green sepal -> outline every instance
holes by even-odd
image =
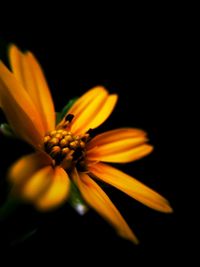
[[[21,203],[22,202],[18,199],[10,195],[9,195],[4,203],[0,208],[0,221],[7,219],[9,216],[13,214]]]
[[[9,125],[6,123],[2,123],[0,126],[0,132],[7,137],[12,138],[18,138],[16,136]]]
[[[77,187],[72,181],[71,184],[70,193],[68,201],[72,207],[76,210],[79,215],[84,215],[88,210],[89,209],[87,205],[83,199],[78,188]]]
[[[64,118],[68,111],[77,100],[78,99],[77,97],[72,99],[64,106],[64,107],[61,111],[56,113],[56,122],[57,124]]]

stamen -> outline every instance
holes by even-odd
[[[60,144],[61,147],[66,147],[68,144],[68,142],[65,138],[61,140],[59,144]]]
[[[79,143],[76,139],[76,141],[70,142],[69,146],[70,146],[71,149],[75,150],[77,147],[78,149]]]
[[[52,137],[53,136],[58,132],[56,130],[52,130],[54,131],[51,131],[49,135]]]
[[[57,133],[56,135],[55,133],[55,138],[59,138],[57,139],[61,140],[63,136],[61,133]]]
[[[51,138],[46,144],[47,144],[47,148],[49,149],[56,145],[58,145],[59,141],[59,139],[55,137]]]
[[[71,135],[68,135],[63,138],[68,142],[68,143],[72,141],[73,141],[73,139]]]
[[[82,148],[85,148],[85,144],[81,139],[80,144],[81,149]]]
[[[66,156],[70,151],[71,150],[67,147],[63,148],[61,152],[63,156]]]
[[[45,136],[44,141],[45,145],[49,140],[50,142],[51,137],[49,136]]]
[[[60,164],[64,165],[68,169],[75,165],[79,166],[79,161],[82,161],[81,166],[85,166],[84,162],[85,162],[84,158],[85,154],[85,148],[86,144],[89,139],[89,135],[88,133],[86,134],[75,136],[69,131],[65,129],[59,129],[52,131],[47,135],[44,138],[44,148],[47,153],[55,160],[56,165]],[[68,119],[73,119],[73,114],[72,116],[68,117],[67,115]]]
[[[56,158],[56,156],[60,154],[61,148],[59,146],[56,146],[52,147],[51,151],[49,152],[51,153],[49,153],[52,158]]]

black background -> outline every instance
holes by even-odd
[[[70,98],[81,95],[87,90],[97,85],[104,85],[110,92],[119,94],[119,100],[115,110],[105,124],[101,126],[100,131],[126,126],[142,128],[149,133],[150,141],[155,147],[154,152],[149,156],[137,162],[119,166],[121,170],[125,171],[159,192],[169,200],[174,210],[173,214],[163,214],[149,209],[113,188],[107,187],[106,191],[123,215],[140,240],[140,246],[135,246],[129,242],[118,237],[110,226],[93,211],[88,212],[84,217],[80,217],[69,205],[65,205],[56,211],[45,214],[38,214],[30,207],[21,208],[7,221],[1,224],[1,246],[12,255],[16,254],[21,260],[26,253],[33,261],[39,255],[49,260],[56,258],[58,262],[76,262],[81,259],[82,263],[91,265],[110,262],[114,265],[121,260],[125,266],[131,264],[138,266],[153,263],[162,266],[163,262],[170,264],[185,258],[184,254],[181,248],[184,243],[183,227],[180,215],[182,208],[179,197],[179,186],[182,181],[177,174],[177,161],[178,155],[176,146],[179,111],[177,107],[178,70],[180,47],[177,41],[179,25],[171,24],[171,15],[163,18],[163,13],[156,17],[152,14],[135,16],[137,12],[129,10],[127,14],[123,11],[116,13],[112,10],[105,12],[98,12],[96,7],[96,12],[68,17],[69,11],[59,16],[57,12],[46,17],[46,15],[39,20],[36,13],[31,25],[27,24],[31,19],[27,16],[25,21],[19,26],[14,24],[1,32],[1,57],[6,63],[6,48],[9,43],[15,43],[22,49],[31,50],[39,60],[44,70],[55,102],[56,110],[60,110]],[[1,135],[1,171],[3,175],[1,183],[1,202],[5,200],[5,179],[6,171],[11,163],[25,153],[29,153],[31,149],[22,142],[5,139]],[[24,242],[13,241],[13,237],[27,229],[34,229],[38,229],[35,235]]]

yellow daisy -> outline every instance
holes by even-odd
[[[12,45],[9,50],[11,71],[0,61],[0,106],[4,112],[9,123],[16,135],[34,147],[36,153],[20,158],[11,168],[8,175],[18,196],[32,203],[38,210],[48,210],[56,207],[66,201],[69,195],[71,180],[75,183],[87,204],[94,209],[112,225],[121,236],[137,243],[138,241],[134,234],[112,202],[95,180],[100,180],[113,186],[149,207],[162,212],[172,212],[169,202],[163,197],[135,179],[117,169],[106,164],[105,162],[124,163],[140,159],[152,151],[152,146],[148,144],[146,133],[142,130],[130,128],[124,128],[108,131],[92,138],[91,130],[102,124],[109,116],[113,110],[117,101],[117,94],[110,94],[104,87],[96,87],[88,91],[74,103],[62,120],[56,125],[55,111],[53,101],[41,67],[31,52],[22,53],[16,46]]]

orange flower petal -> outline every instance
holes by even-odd
[[[18,136],[26,141],[31,144],[37,147],[42,143],[45,132],[42,124],[41,119],[35,107],[28,94],[14,76],[5,66],[1,61],[0,63],[0,104],[6,116],[8,121],[15,132]]]
[[[96,147],[87,152],[87,155],[88,161],[101,161],[106,162],[121,163],[125,163],[134,161],[139,159],[147,155],[152,152],[153,148],[151,145],[145,144],[139,145],[135,147],[133,146],[142,143],[146,140],[142,137],[143,138],[138,138],[133,141],[123,142],[117,142],[113,144],[102,146],[102,150],[101,151],[101,147]]]
[[[50,185],[54,175],[54,169],[51,167],[53,166],[46,166],[37,171],[25,182],[21,188],[20,192],[22,197],[27,200],[35,202],[37,198],[41,196],[48,188]]]
[[[117,102],[118,98],[119,97],[115,94],[110,94],[112,95],[109,95],[105,101],[105,102],[100,108],[96,107],[96,113],[93,118],[87,126],[87,128],[85,127],[83,131],[84,132],[85,132],[89,129],[93,129],[97,127],[103,123],[103,122],[107,120],[108,116],[109,117],[113,110]]]
[[[25,88],[32,100],[40,115],[46,132],[55,129],[55,112],[52,98],[44,75],[42,69],[39,64],[35,57],[29,52],[25,54],[21,53],[16,46],[12,45],[10,48],[10,56],[11,66],[14,74],[23,87]]]
[[[16,162],[12,165],[8,173],[8,177],[11,182],[17,185],[22,183],[28,179],[37,171],[43,167],[49,165],[51,165],[52,161],[48,155],[44,153],[38,152],[22,157]]]
[[[87,157],[89,161],[97,161],[114,162],[123,163],[132,161],[140,158],[148,154],[152,151],[152,147],[150,145],[144,144],[148,140],[144,131],[138,129],[130,128],[121,128],[123,129],[118,129],[106,132],[99,135],[92,139],[87,146]]]
[[[105,182],[115,187],[137,200],[151,208],[162,212],[172,212],[172,208],[171,208],[169,203],[167,200],[157,193],[132,177],[106,164],[100,163],[98,163],[95,165],[90,166],[90,170],[96,177]]]
[[[143,131],[143,130],[132,128],[121,128],[119,129],[111,130],[98,135],[91,140],[88,144],[87,146],[87,150],[89,150],[95,147],[103,146],[109,144],[124,140],[125,141],[130,139],[132,140],[135,138],[141,138],[146,136],[146,132]]]
[[[137,244],[139,242],[138,241],[134,234],[121,215],[114,205],[102,189],[86,174],[83,173],[79,175],[81,176],[75,175],[74,177],[75,181],[77,184],[82,195],[87,203],[94,209],[106,220],[115,228],[119,235],[123,237],[124,238],[128,239]]]
[[[145,132],[144,132],[140,130],[128,128],[124,128],[126,129],[119,129],[106,132],[97,136],[91,140],[87,147],[87,155],[89,159],[94,160],[102,160],[102,156],[103,157],[104,161],[106,157],[110,158],[111,156],[113,161],[113,154],[119,161],[119,157],[122,163],[122,160],[128,161],[132,160],[132,154],[128,156],[130,157],[125,157],[123,156],[127,154],[126,153],[131,151],[140,145],[144,144],[147,140]],[[130,158],[131,155],[131,160]]]
[[[69,192],[70,185],[70,181],[68,176],[66,172],[61,168],[59,166],[54,169],[54,173],[52,179],[51,185],[48,188],[41,196],[36,202],[36,207],[40,210],[48,210],[56,207],[61,204],[67,199]]]
[[[67,113],[72,114],[76,117],[82,113],[92,101],[98,94],[101,94],[106,92],[105,88],[101,86],[98,86],[91,89],[81,96],[74,104]]]
[[[71,114],[75,115],[74,119],[72,123],[71,130],[74,134],[78,134],[83,133],[90,129],[91,128],[95,128],[97,127],[105,121],[109,116],[113,110],[117,100],[117,95],[109,95],[107,91],[102,87],[96,87],[85,94],[76,102],[75,103],[69,111],[68,113]]]

